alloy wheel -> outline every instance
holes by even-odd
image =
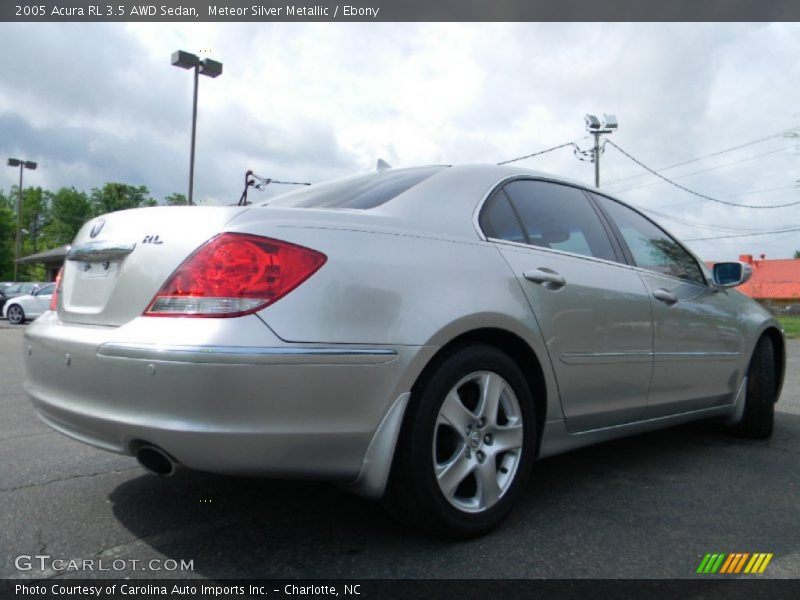
[[[24,318],[24,314],[22,310],[19,306],[15,305],[8,308],[7,317],[9,322],[16,325],[22,323]]]
[[[524,437],[522,415],[518,399],[511,386],[503,377],[492,371],[476,371],[464,377],[455,384],[444,399],[436,421],[433,445],[434,471],[439,488],[450,504],[460,510],[473,513],[482,512],[494,506],[502,497],[512,484],[521,460]]]

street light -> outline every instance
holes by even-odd
[[[585,120],[587,131],[594,136],[593,159],[595,167],[595,186],[599,188],[600,174],[599,166],[600,156],[600,145],[599,140],[601,135],[613,133],[618,127],[618,123],[616,115],[604,114],[602,122],[595,115],[587,114]]]
[[[188,199],[188,204],[193,205],[193,182],[195,149],[197,110],[198,86],[199,74],[215,78],[221,74],[223,65],[219,62],[208,58],[201,59],[196,55],[182,50],[174,51],[171,57],[171,65],[185,69],[194,69],[194,80],[193,103],[190,160],[190,165]]]
[[[22,202],[23,178],[23,169],[35,170],[38,167],[36,162],[13,158],[9,158],[7,162],[8,166],[13,167],[19,167],[19,182],[17,208],[17,223],[15,249],[14,274],[14,281],[18,280],[18,261],[20,257],[21,245],[21,224]]]

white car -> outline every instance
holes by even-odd
[[[16,297],[9,300],[3,307],[2,316],[7,319],[11,324],[23,324],[25,321],[34,319],[41,315],[49,309],[52,296],[55,284],[51,283],[42,287],[30,294]]]

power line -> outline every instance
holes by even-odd
[[[673,177],[673,179],[680,179],[704,173],[749,161],[775,154],[790,149],[797,148],[797,145],[793,144],[767,152],[747,157],[719,165]],[[620,190],[615,193],[623,193],[641,189],[662,183],[663,182],[657,181],[637,186]]]
[[[607,143],[615,148],[631,160],[643,168],[664,181],[686,192],[703,199],[725,205],[742,208],[765,209],[773,209],[786,207],[800,205],[800,201],[776,205],[747,205],[730,202],[705,195],[690,189],[662,175],[635,158],[612,141],[607,139]]]
[[[779,194],[773,194],[772,197],[783,197],[789,195],[795,195],[800,189],[797,185],[791,185],[787,186],[782,186],[771,188],[767,188],[760,190],[725,196],[721,197],[726,199],[758,194],[776,190],[790,189],[794,191],[790,192],[783,192]],[[695,201],[686,201],[688,202],[673,203],[655,206],[656,209],[677,207],[695,204]]]
[[[657,215],[661,218],[669,220],[684,225],[714,231],[737,233],[740,232],[752,232],[763,233],[769,231],[768,229],[760,228],[740,228],[732,227],[714,226],[683,219],[651,209],[642,207],[638,207],[640,210]]]
[[[779,230],[773,230],[756,233],[752,233],[729,235],[685,239],[686,242],[695,241],[717,240],[731,238],[748,237],[764,235],[773,235],[800,231],[800,227],[794,227],[796,228],[791,228]]]
[[[778,186],[770,188],[764,188],[747,192],[726,196],[723,198],[730,198],[741,197],[750,195],[754,195],[767,192],[782,190],[787,189],[798,189],[797,183],[792,185]]]
[[[800,127],[795,127],[774,134],[747,142],[705,155],[676,163],[657,169],[659,172],[675,168],[724,154],[733,151],[766,141],[787,135],[797,131]],[[608,186],[627,181],[647,176],[647,174],[638,174],[614,180],[606,184]]]
[[[571,141],[560,145],[530,154],[507,160],[497,163],[497,165],[503,165],[533,157],[547,153],[562,148],[570,146],[577,148],[577,143],[583,140],[587,139],[588,136],[575,141]]]
[[[268,185],[273,184],[292,185],[309,186],[313,184],[305,182],[281,181],[263,177],[256,174],[251,170],[247,170],[245,174],[245,185],[238,203],[239,206],[246,206],[249,204],[247,197],[248,188],[252,187],[258,190],[263,191]]]

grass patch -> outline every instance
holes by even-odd
[[[800,316],[781,316],[777,318],[784,329],[784,332],[787,338],[800,338]]]

